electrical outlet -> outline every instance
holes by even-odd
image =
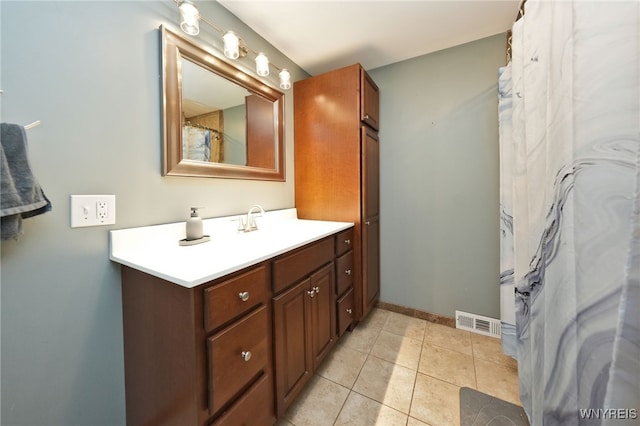
[[[71,195],[71,227],[74,228],[115,224],[115,195]]]
[[[96,211],[98,220],[106,220],[108,217],[108,202],[103,200],[97,202],[97,209]]]

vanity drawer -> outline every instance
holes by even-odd
[[[210,331],[250,310],[260,304],[265,304],[268,296],[269,275],[267,265],[262,265],[221,283],[208,288],[204,290],[204,324],[206,332]]]
[[[338,296],[342,295],[353,283],[353,277],[354,273],[353,266],[353,251],[349,251],[349,252],[343,255],[336,260],[336,273],[337,277],[336,281],[337,293]]]
[[[336,255],[340,255],[353,248],[354,243],[353,236],[353,227],[338,234],[336,238]]]
[[[227,411],[218,419],[212,424],[216,426],[227,426],[248,425],[252,424],[259,425],[266,425],[275,423],[275,418],[273,402],[273,390],[272,377],[269,375],[265,375],[255,384]]]
[[[288,287],[325,264],[333,260],[334,256],[334,238],[327,238],[303,248],[290,255],[278,259],[273,262],[273,288],[274,292],[278,292]]]
[[[207,339],[209,382],[209,411],[214,414],[261,374],[265,374],[269,371],[268,367],[269,355],[269,325],[267,309],[263,306],[251,314],[211,337]]]
[[[343,297],[338,300],[337,304],[338,316],[337,314],[338,332],[338,336],[342,336],[352,323],[354,316],[354,301],[353,288],[351,288]]]

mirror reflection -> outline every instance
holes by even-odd
[[[181,36],[161,27],[163,46],[163,79],[164,97],[163,108],[165,126],[164,175],[218,177],[284,181],[283,94],[242,71]]]
[[[245,98],[251,95],[247,90],[207,70],[188,60],[183,60],[182,65],[182,141],[183,159],[232,164],[243,166],[247,165],[246,126]]]

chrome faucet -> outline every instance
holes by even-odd
[[[241,230],[245,232],[250,232],[258,229],[256,221],[256,217],[261,217],[265,213],[263,209],[260,205],[254,205],[250,207],[245,220],[240,219]],[[260,213],[255,215],[257,209]]]

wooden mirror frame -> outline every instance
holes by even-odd
[[[163,105],[163,176],[211,177],[260,180],[285,181],[284,106],[284,94],[222,60],[211,51],[161,26]],[[273,168],[267,168],[190,160],[182,158],[182,86],[181,61],[183,57],[271,102],[273,106],[274,120],[274,135],[275,163]]]

